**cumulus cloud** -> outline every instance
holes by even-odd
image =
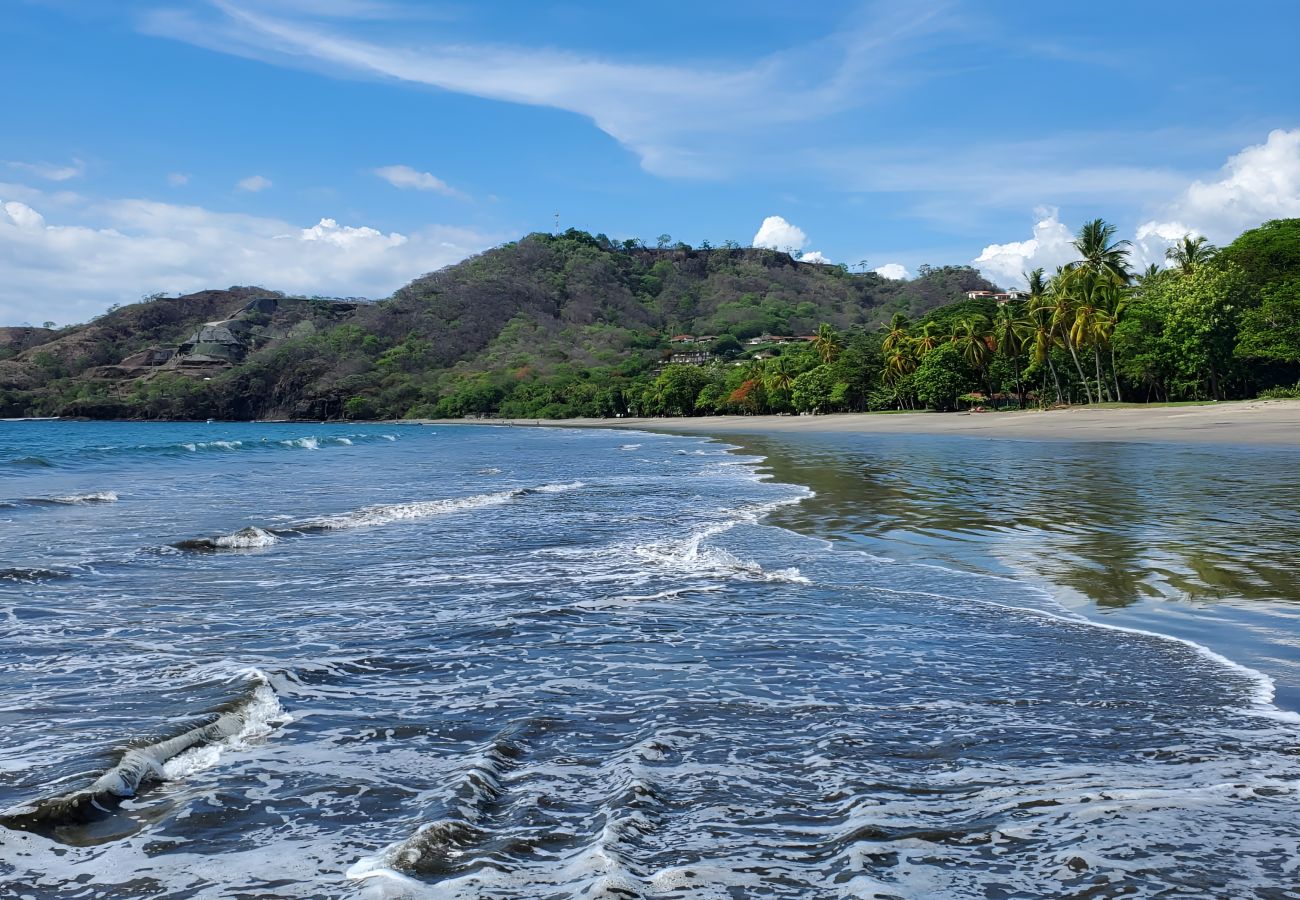
[[[182,187],[188,185],[191,175],[184,173],[175,172],[167,175],[166,179],[168,184],[173,187]]]
[[[63,205],[29,190],[24,201],[0,199],[0,325],[50,319],[63,323],[87,320],[115,302],[130,302],[152,292],[179,293],[234,284],[257,284],[294,293],[383,297],[416,276],[457,261],[496,242],[492,238],[467,228],[433,226],[411,234],[384,232],[368,226],[342,224],[330,217],[305,227],[280,220],[142,200],[122,200],[73,206]]]
[[[831,260],[824,255],[821,251],[814,251],[803,253],[800,257],[800,261],[805,263],[826,264],[830,264]]]
[[[1161,208],[1161,216],[1140,224],[1132,234],[1130,265],[1140,270],[1151,264],[1165,265],[1165,251],[1188,235],[1204,235],[1215,243],[1226,244],[1242,232],[1271,219],[1300,216],[1300,129],[1272,131],[1262,144],[1249,146],[1229,158],[1215,180],[1196,180]],[[1022,272],[1041,266],[1049,271],[1076,258],[1070,229],[1060,222],[1056,208],[1039,209],[1033,236],[1025,241],[988,245],[973,263],[990,279],[1005,285],[1023,285]]]
[[[910,277],[910,273],[902,264],[896,263],[889,263],[873,269],[875,273],[885,278],[892,280],[903,280]]]
[[[1033,230],[1033,236],[1024,241],[988,245],[972,263],[988,279],[1004,286],[1024,286],[1023,273],[1041,267],[1050,273],[1058,266],[1077,259],[1078,255],[1073,245],[1073,233],[1059,220],[1059,210],[1055,208],[1039,208],[1036,212],[1038,219]]]
[[[6,164],[9,167],[46,180],[61,182],[84,176],[86,169],[84,162],[79,159],[74,159],[71,164],[64,165],[41,162],[34,163],[18,161],[11,161]]]
[[[436,192],[445,196],[465,199],[464,194],[430,173],[422,172],[405,165],[392,165],[375,169],[373,173],[395,187],[401,189]]]
[[[753,247],[783,250],[792,249],[799,250],[807,244],[807,235],[799,228],[780,216],[768,216],[763,221],[752,241]]]
[[[269,179],[261,175],[255,175],[242,179],[237,183],[237,187],[244,191],[255,193],[260,192],[271,187],[273,182]]]
[[[1147,222],[1139,228],[1138,238],[1155,237],[1172,243],[1188,233],[1201,234],[1218,243],[1229,242],[1241,232],[1271,219],[1300,216],[1300,129],[1287,131],[1278,129],[1270,133],[1263,144],[1249,146],[1227,160],[1217,180],[1193,182],[1175,201],[1167,206],[1161,219]]]

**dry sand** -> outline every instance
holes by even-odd
[[[1160,442],[1287,446],[1300,447],[1300,400],[1259,400],[1216,403],[1196,406],[1154,406],[1138,408],[1075,408],[1047,411],[952,413],[839,414],[819,416],[719,416],[692,418],[645,418],[545,420],[441,420],[427,424],[491,424],[498,425],[623,428],[664,432],[709,434],[820,433],[900,434],[937,434],[1009,439]]]

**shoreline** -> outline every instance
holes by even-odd
[[[1035,410],[974,413],[849,413],[808,416],[714,416],[682,418],[556,419],[462,419],[414,420],[423,425],[480,425],[504,427],[545,427],[600,428],[711,435],[746,434],[791,434],[940,435],[1019,440],[1226,444],[1300,448],[1300,400],[1221,401],[1205,405],[1108,408],[1077,407],[1046,411]]]

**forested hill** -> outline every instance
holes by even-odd
[[[234,288],[173,298],[158,297],[110,311],[89,324],[58,330],[27,327],[0,329],[0,415],[79,415],[108,418],[359,418],[508,411],[542,415],[613,414],[636,385],[645,381],[685,344],[673,336],[708,336],[686,349],[731,355],[751,337],[811,335],[824,323],[845,334],[876,331],[900,311],[912,318],[991,286],[970,267],[923,268],[916,280],[895,281],[830,265],[799,262],[784,252],[758,249],[676,247],[653,249],[572,230],[557,236],[537,233],[418,279],[385,300],[373,303],[290,297],[261,288]]]

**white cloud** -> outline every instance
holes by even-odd
[[[1185,236],[1198,234],[1197,230],[1176,221],[1168,222],[1159,222],[1151,221],[1139,226],[1132,244],[1130,255],[1131,269],[1143,270],[1153,263],[1162,267],[1166,264],[1165,251],[1181,241]]]
[[[903,280],[910,277],[910,273],[902,264],[896,263],[889,263],[873,269],[875,273],[885,278],[893,280]]]
[[[188,185],[191,175],[184,173],[175,172],[167,175],[166,179],[168,184],[173,187],[182,187]]]
[[[84,176],[86,169],[84,162],[79,159],[74,159],[70,165],[51,164],[43,162],[33,163],[17,161],[11,161],[7,163],[8,167],[22,171],[43,179],[60,182]]]
[[[1217,180],[1206,182],[1197,180],[1164,209],[1162,219],[1149,221],[1139,228],[1138,237],[1157,236],[1172,243],[1186,233],[1203,234],[1216,243],[1228,243],[1243,231],[1270,219],[1300,216],[1300,129],[1288,131],[1279,129],[1270,133],[1263,144],[1250,146],[1228,159]]]
[[[1023,273],[1042,266],[1049,274],[1058,266],[1077,259],[1078,255],[1072,244],[1074,235],[1059,219],[1059,211],[1055,208],[1040,208],[1036,212],[1037,218],[1032,237],[1024,241],[988,245],[972,263],[990,280],[1002,286],[1024,285]]]
[[[807,236],[803,231],[780,216],[768,216],[763,221],[752,241],[752,246],[757,247],[781,250],[793,249],[798,250],[803,248],[807,242]]]
[[[430,173],[422,172],[405,165],[394,165],[374,169],[373,173],[396,188],[435,192],[446,196],[464,199],[466,195]]]
[[[810,251],[800,255],[800,261],[805,263],[826,264],[830,264],[831,260],[824,255],[821,251]]]
[[[260,192],[272,186],[272,181],[261,175],[254,175],[243,179],[237,183],[237,187],[244,191],[255,193]]]
[[[496,242],[494,238],[464,227],[434,226],[409,234],[343,224],[328,218],[306,228],[280,220],[142,200],[119,200],[70,206],[28,190],[25,201],[0,199],[0,325],[50,319],[63,323],[87,320],[114,302],[130,302],[152,292],[179,293],[234,284],[254,284],[295,293],[383,297],[416,276],[457,261]]]

